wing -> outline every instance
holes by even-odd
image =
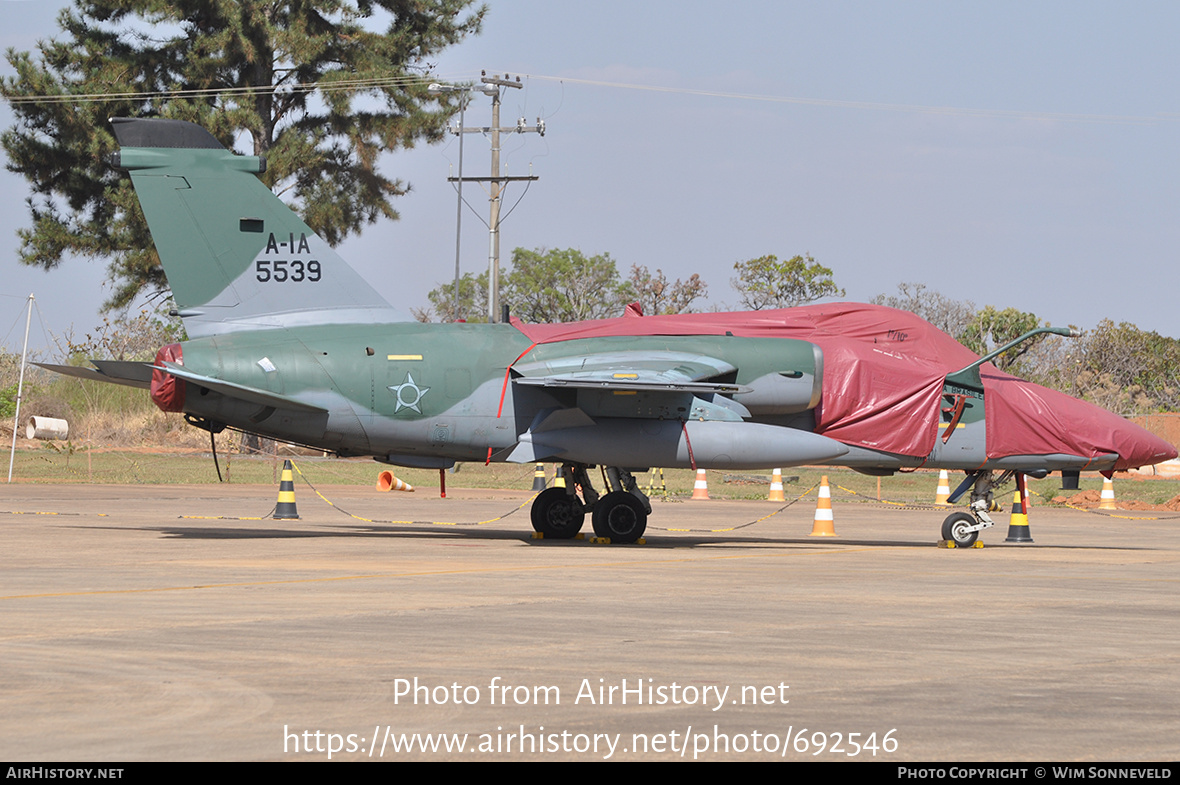
[[[749,392],[751,388],[732,382],[738,372],[734,366],[716,358],[681,352],[609,352],[579,357],[569,357],[515,366],[513,383],[519,387],[544,388],[564,403],[590,417],[631,417],[645,419],[741,421],[751,416],[747,408],[725,396]],[[535,428],[544,428],[543,424],[536,423]]]

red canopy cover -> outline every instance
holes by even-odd
[[[907,456],[926,457],[932,451],[938,430],[940,401],[945,376],[971,364],[978,356],[915,314],[881,306],[855,303],[834,303],[767,311],[629,317],[561,324],[526,324],[514,319],[512,324],[536,344],[611,336],[658,336],[723,335],[800,339],[820,345],[825,357],[821,405],[816,410],[816,431],[844,443]],[[1176,456],[1175,449],[1122,418],[1094,406],[1003,373],[988,363],[981,368],[985,390],[988,457],[1063,453],[1093,458],[1114,452],[1122,456],[1117,469],[1140,464],[1127,461],[1142,457],[1142,437],[1152,438],[1159,461]]]

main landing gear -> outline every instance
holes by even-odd
[[[616,467],[606,467],[603,477],[611,490],[601,497],[593,488],[585,464],[565,464],[566,486],[562,488],[549,488],[538,495],[531,508],[531,518],[534,530],[548,538],[565,539],[574,537],[582,527],[586,512],[590,512],[595,535],[615,543],[633,543],[639,540],[645,531],[647,517],[651,510],[650,501],[638,488],[637,482],[630,472]],[[582,499],[576,494],[580,488]]]

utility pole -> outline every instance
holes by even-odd
[[[13,423],[13,434],[8,475],[8,483],[12,482],[13,469],[15,452],[15,444],[17,437],[17,430],[19,425],[20,411],[23,394],[23,380],[25,372],[27,357],[28,338],[32,311],[34,303],[34,293],[29,293],[27,300],[28,313],[27,313],[17,393]]]
[[[451,321],[459,321],[460,259],[461,221],[463,202],[462,191],[464,120],[465,111],[471,96],[471,88],[464,85],[447,85],[433,83],[428,86],[428,91],[433,95],[440,95],[446,93],[454,93],[459,94],[460,109],[458,130],[459,142],[457,200],[455,264]],[[499,87],[485,85],[481,90],[490,95],[494,93],[498,96]]]
[[[490,177],[450,177],[448,181],[461,183],[467,181],[490,183],[489,194],[490,208],[489,233],[488,310],[489,323],[499,321],[500,313],[499,293],[500,223],[502,184],[513,181],[536,181],[538,176],[505,176],[500,173],[500,132],[517,133],[536,132],[543,136],[545,132],[544,122],[538,118],[535,126],[526,127],[524,118],[520,118],[515,125],[505,128],[500,126],[501,88],[523,88],[519,77],[512,81],[507,73],[501,79],[481,72],[482,89],[492,97],[492,125],[484,127],[462,127],[450,130],[458,135],[466,133],[490,133],[492,159]]]

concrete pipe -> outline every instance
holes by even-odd
[[[69,426],[66,420],[41,416],[31,416],[28,421],[26,429],[26,438],[30,439],[51,440],[64,440],[68,438]]]

